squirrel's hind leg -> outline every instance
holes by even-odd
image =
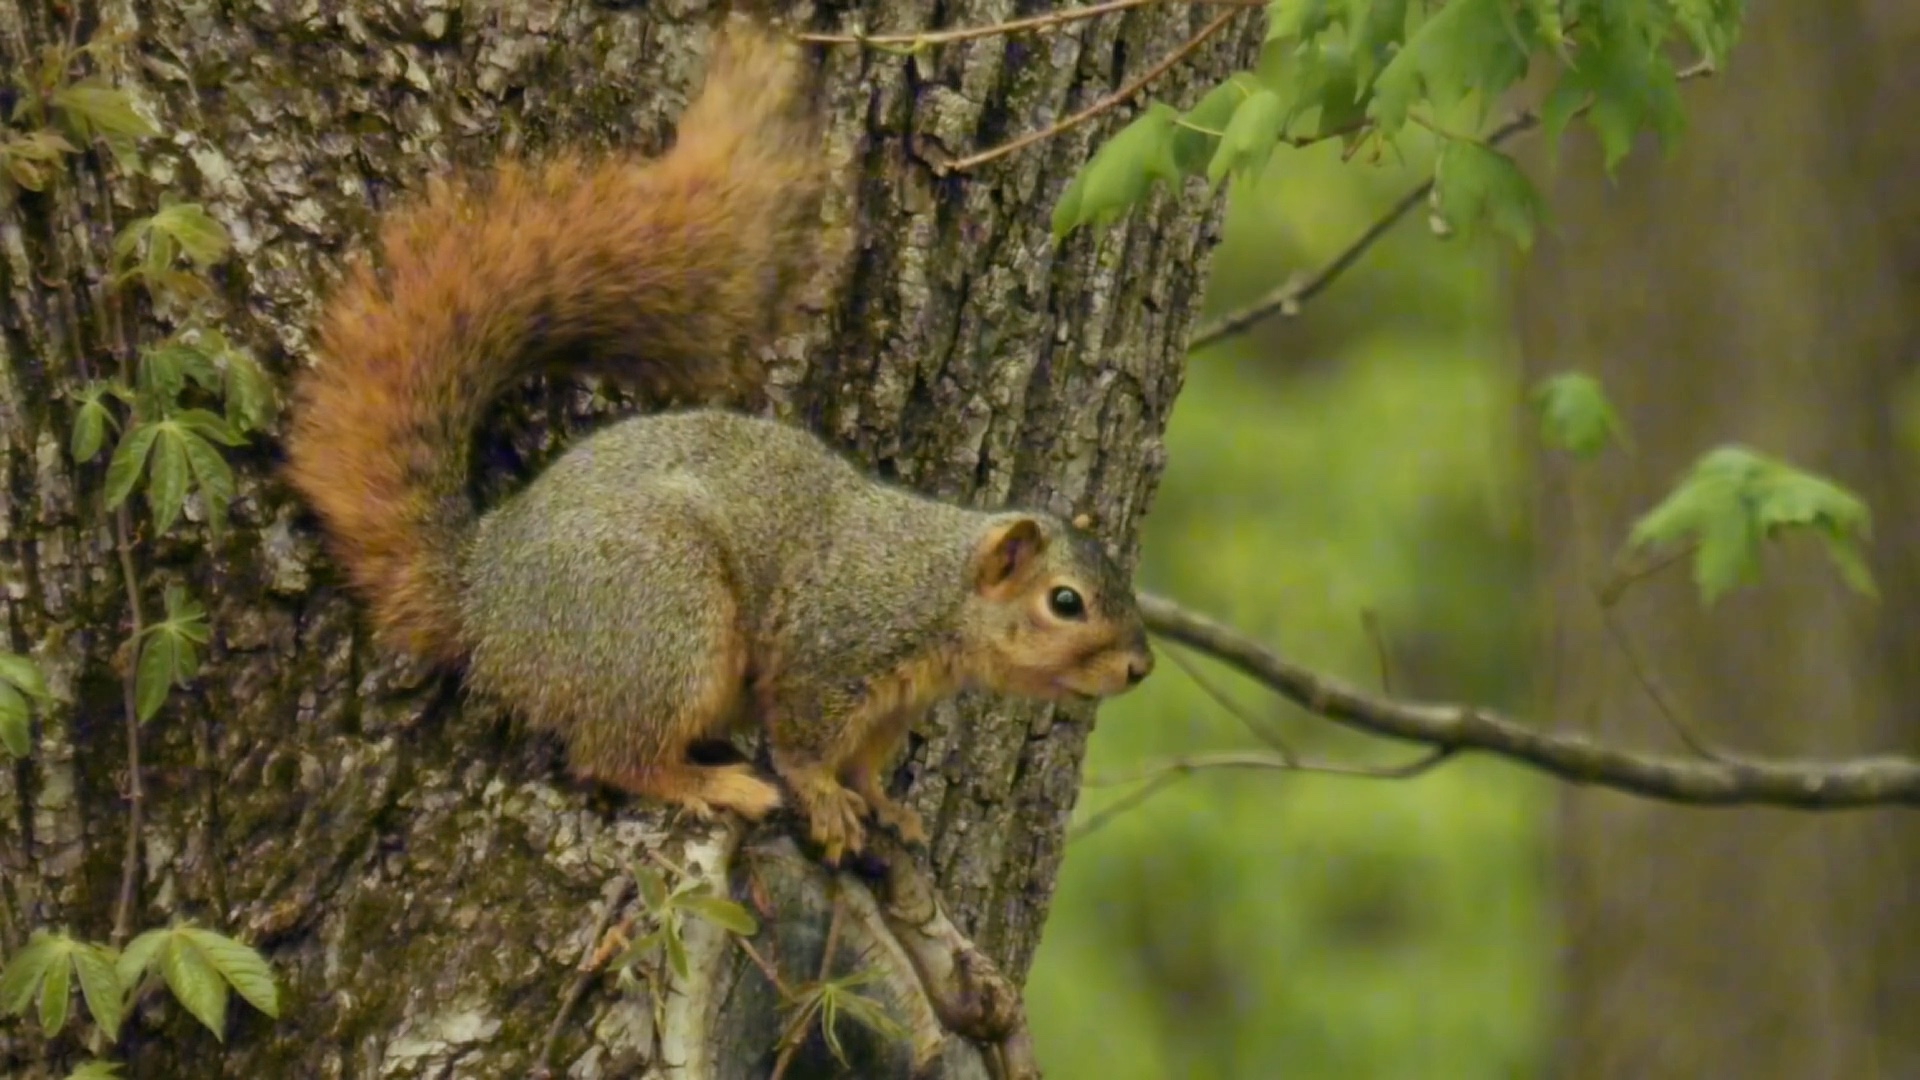
[[[562,514],[534,499],[511,505],[482,532],[469,599],[470,626],[478,642],[467,672],[473,688],[519,706],[533,726],[561,735],[572,775],[625,792],[680,805],[702,818],[724,809],[756,820],[783,802],[778,787],[742,764],[693,761],[689,752],[705,741],[725,738],[744,705],[748,639],[722,550],[678,491],[638,485],[606,497],[594,509]]]
[[[703,820],[711,820],[716,810],[732,811],[749,821],[758,821],[781,804],[781,795],[774,785],[755,775],[747,765],[704,766],[687,763],[659,763],[614,770],[592,770],[587,777],[628,793],[677,805]]]

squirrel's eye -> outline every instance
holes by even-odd
[[[1085,610],[1082,598],[1078,592],[1069,587],[1062,586],[1054,589],[1049,596],[1049,607],[1056,616],[1066,619],[1078,619],[1084,616]]]

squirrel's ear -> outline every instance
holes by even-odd
[[[975,558],[974,572],[975,586],[978,591],[986,592],[1023,577],[1035,566],[1046,547],[1046,540],[1038,522],[1031,518],[1022,517],[995,524],[990,528],[981,542]]]

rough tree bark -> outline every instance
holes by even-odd
[[[1599,617],[1590,591],[1630,526],[1702,451],[1733,439],[1834,476],[1863,495],[1876,512],[1872,564],[1884,597],[1876,606],[1850,596],[1812,543],[1769,554],[1764,582],[1703,611],[1683,566],[1635,586],[1621,605],[1622,620],[1675,709],[1708,741],[1735,754],[1838,756],[1920,750],[1912,705],[1920,685],[1914,654],[1920,604],[1911,449],[1899,444],[1897,409],[1917,355],[1915,171],[1920,141],[1876,118],[1882,102],[1910,100],[1919,86],[1908,59],[1920,32],[1910,4],[1759,5],[1724,77],[1686,88],[1689,132],[1670,161],[1643,147],[1609,186],[1589,140],[1569,138],[1550,201],[1562,226],[1542,244],[1522,282],[1521,307],[1529,375],[1576,367],[1601,376],[1633,430],[1636,454],[1592,465],[1542,466],[1543,571],[1556,621],[1550,715],[1587,720],[1605,740],[1675,747],[1674,737]],[[1916,842],[1910,814],[1891,810],[1829,816],[1775,811],[1701,812],[1605,793],[1569,790],[1562,805],[1568,980],[1558,1075],[1581,1080],[1651,1076],[1886,1077],[1920,1074],[1912,904]]]
[[[62,451],[83,356],[113,363],[103,267],[115,225],[152,208],[160,192],[204,203],[232,234],[236,251],[218,275],[227,329],[282,377],[304,361],[317,288],[377,212],[431,169],[574,139],[660,148],[699,73],[715,8],[586,2],[81,3],[0,0],[0,70],[108,14],[135,28],[130,88],[166,134],[146,145],[153,180],[116,174],[97,151],[73,161],[51,190],[0,207],[0,618],[9,646],[47,668],[59,703],[41,722],[33,760],[0,773],[0,943],[10,952],[36,924],[107,936],[125,836],[127,775],[119,683],[109,656],[129,625],[94,465],[76,470]],[[373,650],[302,509],[275,476],[271,437],[246,452],[230,538],[210,560],[200,531],[142,552],[142,587],[151,605],[165,580],[187,580],[211,608],[215,635],[205,673],[143,731],[147,795],[137,927],[186,914],[259,945],[285,977],[286,1015],[275,1024],[235,1004],[224,1050],[172,1004],[146,1008],[125,1037],[132,1076],[524,1076],[626,865],[660,850],[713,871],[720,840],[566,784],[552,751],[491,710]],[[840,181],[821,224],[844,257],[814,283],[812,330],[779,350],[777,412],[822,431],[881,474],[947,497],[1089,514],[1128,557],[1161,468],[1161,433],[1177,390],[1218,212],[1207,200],[1159,198],[1120,226],[1053,248],[1046,227],[1053,197],[1123,110],[961,177],[939,177],[930,163],[1003,141],[1102,97],[1192,34],[1212,12],[1166,4],[1030,37],[951,44],[918,59],[842,46],[824,50],[829,153]],[[1025,973],[1045,916],[1091,715],[972,699],[939,710],[916,731],[893,784],[932,825],[931,868],[953,919],[1016,981]],[[766,1075],[779,1019],[772,993],[738,949],[691,932],[699,995],[669,995],[662,1031],[647,1000],[596,980],[557,1040],[558,1075]],[[734,893],[776,905],[760,945],[797,983],[813,976],[828,920],[823,880],[771,834],[750,841],[766,859],[731,861]],[[532,388],[503,412],[483,486],[498,492],[626,400],[574,386]],[[910,30],[1011,18],[1013,4],[875,1],[782,12],[814,29]],[[1249,60],[1258,34],[1249,15],[1158,87],[1179,97]],[[0,1072],[58,1076],[30,1025],[0,1025]],[[948,1041],[948,1075],[978,1074],[977,1054]],[[899,1048],[876,1055],[862,1075],[904,1075]],[[787,1075],[817,1073],[827,1060],[816,1039]],[[866,909],[850,899],[842,939],[858,942]],[[136,342],[165,330],[144,317],[128,328]],[[70,1034],[52,1048],[70,1062],[78,1045]]]

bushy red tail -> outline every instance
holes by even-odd
[[[616,373],[655,391],[702,395],[741,390],[758,375],[748,349],[779,325],[784,287],[814,257],[817,227],[805,218],[821,180],[819,147],[804,104],[801,67],[793,46],[756,27],[734,26],[717,43],[703,90],[681,118],[675,147],[655,160],[562,158],[535,167],[509,163],[478,179],[433,182],[423,199],[389,217],[381,229],[382,266],[355,265],[327,302],[318,330],[319,364],[300,379],[288,443],[291,482],[314,506],[355,590],[371,605],[380,640],[424,658],[451,662],[463,655],[458,555],[476,517],[466,489],[473,430],[498,394],[537,371],[556,366]]]

